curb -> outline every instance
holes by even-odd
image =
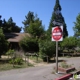
[[[65,75],[59,78],[55,79],[56,80],[66,80],[73,76],[73,74],[69,74]]]
[[[54,80],[66,80],[73,76],[73,74],[80,74],[80,71],[76,71],[76,72],[72,74],[68,74],[56,79]]]

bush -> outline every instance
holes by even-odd
[[[70,68],[72,66],[70,65],[69,65],[65,62],[64,61],[62,62],[61,63],[60,67],[65,68]]]
[[[55,42],[44,40],[46,41],[40,41],[39,44],[39,53],[42,59],[46,58],[44,57],[47,56],[49,57],[49,59],[53,57],[53,56],[56,52],[56,49]]]
[[[76,51],[80,53],[80,49],[79,49]]]
[[[38,43],[37,39],[31,38],[25,38],[21,40],[20,45],[23,50],[23,51],[27,52],[28,51],[32,51],[36,52],[39,51]]]
[[[23,59],[21,58],[17,58],[10,60],[9,64],[10,63],[11,64],[15,63],[13,64],[21,65],[23,63]]]
[[[14,54],[14,50],[9,49],[6,53],[6,55],[10,55]]]

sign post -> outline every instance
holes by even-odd
[[[52,41],[56,41],[56,73],[58,73],[58,41],[62,41],[63,39],[63,26],[55,26],[57,27],[53,27],[52,30]]]
[[[56,73],[58,73],[58,41],[56,41]]]

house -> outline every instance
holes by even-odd
[[[30,34],[28,33],[5,33],[5,36],[8,42],[10,42],[9,47],[12,49],[18,50],[19,52],[20,48],[19,43],[24,37],[30,37]]]

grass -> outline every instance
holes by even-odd
[[[64,68],[68,68],[72,67],[72,66],[68,64],[64,61],[60,63],[62,64],[58,66],[60,66],[60,67]]]
[[[29,58],[35,62],[35,63],[39,63],[44,61],[39,57],[38,56],[38,61],[36,56],[30,56]]]
[[[29,63],[29,65],[26,64],[28,63],[25,63],[24,61],[22,65],[14,65],[14,66],[13,68],[13,64],[7,63],[9,62],[4,59],[3,59],[1,60],[0,61],[0,71],[4,71],[13,69],[17,69],[24,68],[32,67],[35,66]]]
[[[8,63],[2,64],[0,62],[0,71],[2,71],[14,69],[25,68],[34,66],[32,64],[26,65],[28,64],[18,65],[14,65],[14,68],[13,65]]]
[[[71,58],[71,56],[66,56],[66,58]]]

